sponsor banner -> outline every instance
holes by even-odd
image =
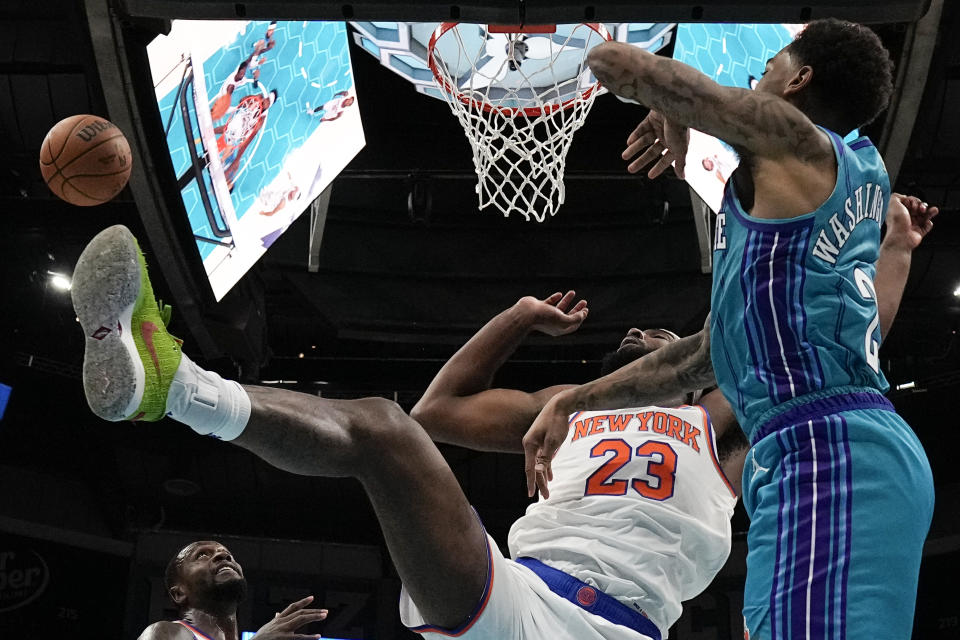
[[[129,558],[4,533],[0,533],[0,638],[54,637],[75,638],[117,638],[121,637],[129,564]]]

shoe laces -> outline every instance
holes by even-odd
[[[169,325],[172,315],[172,305],[166,304],[163,303],[162,299],[158,299],[157,302],[161,319],[165,327],[169,327]]]

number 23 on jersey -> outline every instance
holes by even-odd
[[[646,498],[661,501],[673,496],[677,464],[677,455],[670,445],[657,441],[646,441],[634,450],[625,440],[617,438],[602,439],[590,449],[590,458],[607,457],[606,461],[587,478],[584,496],[624,496],[631,490]],[[646,462],[644,473],[631,479],[612,479],[617,473],[633,459],[641,460]]]

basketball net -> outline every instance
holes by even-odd
[[[478,180],[475,190],[479,197],[479,209],[494,206],[507,216],[514,212],[541,222],[554,215],[565,198],[564,177],[565,159],[575,132],[582,126],[600,89],[586,65],[587,52],[596,44],[611,38],[604,26],[596,23],[575,25],[567,36],[559,37],[551,27],[528,28],[524,34],[519,27],[485,27],[487,40],[497,39],[496,44],[466,45],[461,29],[484,29],[484,25],[443,23],[434,31],[428,46],[428,61],[445,99],[464,129],[471,146]],[[529,33],[548,34],[538,38],[549,50],[538,59],[525,58],[529,46],[525,41]],[[441,57],[437,44],[441,38],[449,39],[443,46],[447,59]],[[560,60],[569,71],[562,73],[556,69]]]
[[[229,120],[224,134],[227,142],[233,146],[239,146],[243,141],[251,136],[263,111],[264,98],[255,94],[246,96],[240,100],[236,110]]]

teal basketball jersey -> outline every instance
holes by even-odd
[[[827,201],[815,211],[795,218],[770,220],[750,217],[740,204],[732,179],[728,181],[715,229],[711,324],[711,355],[718,383],[730,403],[749,438],[770,409],[812,393],[845,386],[868,387],[884,392],[889,388],[879,366],[880,328],[873,280],[882,224],[890,196],[889,179],[877,148],[864,136],[845,144],[834,132],[823,129],[832,140],[838,167],[836,187]]]

